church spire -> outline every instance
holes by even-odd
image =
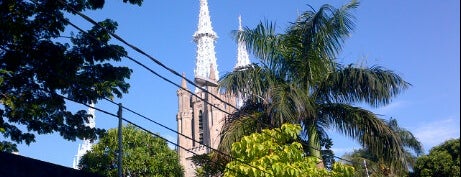
[[[196,66],[194,72],[195,78],[206,79],[210,77],[210,65],[212,65],[214,69],[215,78],[219,78],[219,74],[217,69],[217,65],[215,53],[215,48],[214,44],[218,36],[213,30],[209,13],[207,0],[200,0],[200,8],[198,26],[196,31],[193,36],[194,41],[197,45],[196,60]]]
[[[238,41],[237,62],[235,66],[234,65],[234,70],[237,70],[241,68],[250,64],[249,56],[247,52],[246,46],[244,42],[244,41],[239,38]],[[239,26],[238,31],[241,32],[243,31],[242,24],[241,16],[238,17],[239,22]]]
[[[244,69],[244,67],[250,65],[249,55],[248,55],[245,43],[245,41],[244,41],[239,37],[237,41],[238,41],[237,46],[238,44],[237,55],[237,62],[235,66],[234,65],[234,70],[237,70]],[[238,94],[237,92],[236,103],[237,108],[240,108],[244,103],[246,99],[243,94],[239,92]],[[238,17],[239,22],[239,26],[238,31],[241,32],[243,31],[242,24],[241,16]]]
[[[75,169],[79,169],[78,165],[83,155],[86,154],[87,151],[91,150],[92,146],[93,145],[91,141],[87,139],[83,139],[83,140],[82,144],[79,145],[77,153],[75,157],[74,156],[73,167]],[[87,114],[91,115],[92,116],[88,118],[88,122],[84,124],[87,126],[91,128],[94,128],[95,126],[95,110],[93,107],[96,105],[92,102],[87,112]]]

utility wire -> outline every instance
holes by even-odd
[[[97,26],[118,40],[131,48],[137,52],[147,57],[155,63],[165,69],[169,71],[175,75],[183,79],[184,79],[189,83],[198,88],[204,92],[211,95],[218,100],[237,110],[238,110],[238,108],[231,104],[221,99],[220,97],[215,95],[211,93],[207,90],[197,85],[192,81],[183,76],[179,73],[161,62],[145,52],[137,47],[129,43],[125,40],[116,34],[108,30],[96,22],[96,21],[82,13],[76,10],[65,2],[61,0],[57,0],[57,1],[66,6],[75,13],[94,25]]]
[[[236,159],[235,158],[223,152],[213,148],[194,139],[188,136],[174,130],[164,125],[153,120],[152,119],[145,116],[124,106],[122,106],[122,108],[128,111],[145,119],[153,123],[171,131],[175,133],[193,141],[202,145],[203,145],[208,148],[221,154],[231,158],[234,159]],[[351,163],[355,163],[361,165],[360,163],[355,162],[336,156],[332,156],[335,158]],[[307,146],[308,147],[318,151],[322,151],[307,144],[305,144],[302,140],[300,143]],[[117,103],[114,102],[114,101],[107,99],[106,100],[116,105]],[[322,160],[321,158],[317,157],[318,158],[321,160]],[[254,168],[256,168],[255,166]]]
[[[179,88],[183,88],[181,86],[161,75],[156,72],[150,68],[143,64],[137,60],[129,56],[118,50],[114,49],[117,52],[125,57],[126,57],[135,63],[139,65],[165,81],[174,85]],[[123,108],[127,110],[156,124],[187,138],[188,139],[192,140],[195,142],[199,143],[199,142],[193,139],[170,128],[160,124],[147,117],[136,112],[128,108],[123,106]],[[211,106],[214,107],[220,111],[229,115],[233,115],[230,113],[220,108],[215,105],[210,103],[206,100],[199,96],[193,92],[187,89],[182,89],[184,90]],[[198,87],[206,92],[206,93],[211,95],[217,98],[217,96],[198,86],[189,80],[184,77],[185,76],[180,75],[181,77],[190,83],[193,83],[194,86]],[[80,31],[85,33],[96,39],[96,37],[92,36],[93,35],[87,33],[76,25],[69,21],[68,22],[69,24]],[[322,151],[321,150],[311,146],[301,141],[300,143],[308,147],[318,151]],[[335,158],[352,163],[356,163],[337,156],[334,156]],[[230,105],[234,108],[237,108],[235,107],[229,103],[221,99],[218,99],[225,104]],[[210,147],[208,145],[202,144],[203,145],[215,151],[217,151],[217,150]],[[111,100],[107,99],[106,100],[111,102],[115,104],[117,104]],[[321,160],[324,160],[319,157],[315,157]],[[99,25],[100,24],[97,25],[101,28],[104,28]],[[236,119],[236,121],[240,121],[242,120]],[[227,154],[225,154],[225,156],[230,156]],[[271,126],[267,124],[266,124],[266,126]],[[261,123],[265,124],[266,123],[260,122]]]
[[[183,76],[176,71],[168,67],[150,55],[143,51],[137,47],[129,43],[125,40],[116,34],[108,30],[96,22],[96,21],[82,13],[76,10],[65,2],[61,1],[63,0],[57,0],[61,3],[86,20],[96,26],[97,26],[105,31],[118,40],[131,48],[141,54],[147,57],[165,69],[180,77],[184,79],[189,83],[200,89],[206,93],[211,95],[216,98],[223,103],[230,106],[235,109],[239,110],[238,108],[227,102],[223,100],[217,96],[209,92],[205,89],[197,85],[193,82]],[[134,62],[139,65],[148,70],[157,76],[174,85],[178,87],[178,88],[182,88],[182,87],[168,79],[162,76],[151,69],[140,62],[126,55],[123,55]],[[229,115],[233,114],[228,112],[227,112],[216,106],[215,105],[208,102],[194,93],[186,89],[183,89],[205,102],[209,105],[214,107],[223,112]],[[69,22],[71,25],[84,32],[81,28],[79,28],[75,25]],[[310,147],[315,149],[316,150],[321,151],[319,150],[314,148],[314,147]]]
[[[159,74],[152,69],[143,64],[139,61],[131,57],[119,50],[114,48],[112,48],[114,51],[129,59],[130,60],[139,65],[153,74],[167,82],[174,85],[179,88],[184,90],[192,95],[196,97],[207,104],[229,115],[233,114],[231,113],[230,113],[215,105],[210,103],[206,100],[200,96],[191,91],[187,89],[181,88],[183,87],[178,84],[177,84],[169,79]],[[69,23],[69,25],[70,25],[80,31],[88,35],[92,38],[99,42],[102,42],[94,36],[86,32],[82,29],[73,23],[68,20],[65,21]],[[215,97],[217,96],[207,91],[205,93],[213,95]],[[222,102],[229,105],[231,103],[224,102],[226,101],[221,100],[221,102]],[[180,76],[184,78],[186,77]]]
[[[191,150],[169,140],[155,133],[154,133],[147,129],[125,118],[121,117],[121,119],[128,123],[133,125],[150,134],[160,138],[166,141],[167,142],[187,151],[195,155],[199,155]],[[62,98],[85,106],[96,110],[116,118],[120,118],[118,115],[111,113],[107,111],[88,104],[82,103],[64,96],[55,93],[49,92],[50,93],[54,95],[56,95]],[[198,143],[205,146],[210,149],[221,154],[238,161],[243,164],[249,166],[258,170],[265,173],[270,174],[270,173],[263,169],[259,168],[247,163],[240,160],[216,149],[215,149],[204,144],[196,141]],[[150,120],[161,126],[175,132],[175,133],[180,134],[185,137],[190,138],[165,126],[152,120]],[[210,162],[214,163],[223,167],[230,170],[234,170],[228,168],[222,164],[210,160]],[[125,109],[140,116],[142,116],[140,114],[130,110],[125,107],[121,107]],[[112,102],[110,103],[116,103],[114,102],[110,101]],[[239,173],[241,172],[235,171]]]
[[[238,159],[218,150],[211,147],[205,144],[199,142],[191,138],[168,127],[153,120],[126,107],[122,106],[123,108],[156,124],[173,132],[200,144],[218,153],[235,160],[239,160]],[[117,52],[128,58],[137,64],[140,65],[162,79],[180,88],[182,88],[181,86],[162,76],[140,62],[118,50],[114,50]],[[207,104],[212,106],[225,113],[230,115],[231,113],[228,112],[210,103],[206,100],[202,98],[194,93],[186,89],[183,90],[185,90],[198,98],[203,101]],[[97,38],[87,33],[82,29],[78,27],[78,26],[67,20],[68,23],[75,28],[82,32],[87,34],[92,37],[92,38],[97,39]],[[117,115],[109,113],[109,112],[99,109],[97,109],[97,110],[110,115],[117,117]],[[112,103],[117,105],[118,104],[109,99],[105,98],[108,101]],[[73,100],[63,96],[60,96],[66,99],[75,102],[77,102]],[[222,100],[220,100],[224,103],[229,105],[231,104],[226,102]],[[91,107],[91,106],[83,103],[79,103],[86,106]],[[245,164],[247,165],[254,168],[259,169],[249,164]],[[207,91],[206,93],[210,94],[216,97],[216,96],[211,93]],[[124,119],[122,119],[128,122],[134,124],[128,120]],[[265,171],[263,172],[267,173],[269,172]]]
[[[171,131],[177,134],[195,142],[206,147],[207,148],[213,150],[213,151],[230,158],[234,160],[236,160],[249,166],[254,168],[258,169],[257,167],[253,166],[250,164],[245,163],[238,159],[217,149],[213,148],[210,146],[200,142],[190,137],[172,129],[162,124],[155,121],[154,120],[143,115],[124,106],[122,106],[122,108],[128,111],[145,119],[153,123]],[[113,101],[108,99],[107,99],[106,100],[114,104],[118,104]],[[263,170],[263,172],[268,173],[267,171]],[[261,168],[260,170],[262,170]]]
[[[176,131],[147,117],[124,106],[121,107],[143,118],[160,126],[173,132],[202,145],[203,145],[208,148],[213,150],[219,152],[219,153],[232,158],[231,156],[211,147],[205,144],[201,143],[194,139]],[[161,75],[157,73],[150,68],[141,63],[135,59],[127,55],[123,55],[128,58],[139,65],[140,65],[162,79],[180,88],[182,88],[181,86],[175,83]],[[232,114],[210,103],[206,100],[202,98],[194,93],[188,90],[184,89],[190,93],[203,101],[207,104],[214,107],[223,112],[229,115],[231,115]],[[69,21],[68,22],[69,24],[82,32],[86,32],[84,30],[80,28],[76,25]],[[118,105],[118,104],[111,100],[107,98],[104,98],[105,100],[110,102],[114,104],[114,105]],[[117,50],[115,51],[121,54],[123,54],[121,51]],[[96,39],[94,36],[90,36],[93,37]],[[89,35],[91,34],[85,33]]]
[[[141,54],[147,57],[163,68],[169,71],[175,75],[185,80],[189,83],[198,88],[204,92],[214,97],[218,100],[227,105],[228,105],[237,110],[239,110],[238,108],[227,102],[205,89],[197,85],[196,84],[180,74],[176,71],[168,67],[161,62],[145,52],[137,47],[129,43],[125,40],[116,34],[108,30],[89,17],[80,12],[76,10],[65,2],[61,0],[56,0],[58,1],[89,22],[98,27],[102,29],[118,40],[131,48]],[[178,87],[179,88],[183,88],[177,84],[163,76],[154,71],[150,68],[133,58],[129,56],[118,50],[115,50],[132,61],[146,69],[155,75],[168,82]],[[186,91],[190,93],[206,103],[207,104],[229,115],[232,114],[210,103],[206,100],[197,95],[191,91],[184,89]],[[66,20],[70,25],[82,32],[87,33],[76,25],[67,20]],[[322,151],[321,150],[311,146],[301,141],[300,143],[308,147],[318,151]],[[129,108],[124,107],[125,109],[142,117],[146,118],[148,117],[143,116],[138,113],[133,112]],[[356,163],[351,161],[350,161],[334,155],[335,158],[352,163]],[[187,138],[192,140],[192,138],[186,136],[178,132],[177,133]],[[162,125],[165,128],[174,131],[172,129]],[[31,0],[35,3],[38,4],[36,0]],[[207,148],[212,148],[207,145],[201,144],[207,146]],[[153,121],[151,118],[147,120]],[[224,153],[227,156],[231,156]],[[214,150],[220,152],[220,151],[213,149]],[[93,35],[92,37],[96,39]],[[156,123],[155,121],[152,123]],[[322,158],[316,157],[320,159]]]
[[[162,124],[157,122],[154,120],[135,111],[127,107],[123,106],[122,107],[122,108],[128,111],[145,119],[168,130],[186,138],[191,140],[204,146],[210,149],[226,156],[232,158],[231,156],[223,152],[213,148],[198,141],[190,137],[172,129]],[[298,142],[308,147],[321,152],[323,150],[315,148],[309,145],[302,141]],[[335,158],[351,163],[357,163],[337,156],[332,156]],[[111,100],[106,98],[105,100],[106,100],[116,105],[118,104]],[[319,157],[316,158],[318,158],[321,160],[323,160]]]
[[[244,164],[261,171],[269,174],[267,171],[263,170],[244,162],[242,162],[238,159],[227,154],[195,140],[178,132],[174,131],[174,130],[156,122],[151,119],[147,119],[163,127],[194,141],[212,150],[228,157],[232,159],[237,160]],[[182,89],[182,87],[168,79],[162,76],[138,61],[118,50],[113,49],[117,52],[128,58],[137,64],[152,72],[152,73],[170,83]],[[111,116],[118,117],[117,115],[111,113],[101,109],[91,106],[87,104],[78,102],[74,100],[61,95],[57,95],[67,100],[75,102],[86,106],[102,112]],[[230,115],[232,114],[208,102],[204,99],[192,92],[186,89],[185,90],[198,98],[208,104],[212,106],[225,113]],[[82,32],[86,34],[100,42],[97,38],[86,32],[82,29],[68,20],[66,20],[70,25]],[[219,98],[215,95],[202,88],[199,89],[203,89],[205,93],[210,94],[217,98],[222,102],[231,106],[235,108],[235,107]],[[195,155],[199,155],[195,153],[170,141],[165,139],[166,141],[184,149],[189,152],[191,152]],[[146,129],[141,127],[126,119],[122,118],[123,120],[140,128],[147,131]],[[148,118],[129,109],[125,107],[129,111],[138,115],[145,118]],[[98,24],[96,25],[105,30],[106,32],[110,33],[110,32]],[[37,5],[39,5],[36,0],[30,0]],[[181,77],[191,83],[191,81],[180,75]],[[106,98],[105,99],[111,102],[116,104],[116,103]],[[73,8],[66,4],[69,8]],[[65,3],[59,0],[61,3]],[[193,84],[193,85],[198,87],[197,85]],[[154,135],[158,136],[155,133]],[[174,74],[178,74],[177,72]]]

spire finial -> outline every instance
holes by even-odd
[[[239,26],[238,30],[241,31],[243,31],[242,24],[241,15],[239,15],[238,18],[239,22]]]

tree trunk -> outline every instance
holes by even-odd
[[[309,155],[314,157],[318,158],[319,162],[317,165],[318,168],[325,168],[324,165],[321,154],[320,139],[318,134],[317,129],[315,124],[309,124],[307,125],[308,135],[308,149]]]

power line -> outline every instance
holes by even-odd
[[[125,57],[144,68],[153,74],[167,82],[179,88],[184,90],[209,105],[226,114],[230,115],[233,113],[230,113],[215,105],[210,103],[205,99],[191,91],[187,89],[182,88],[182,86],[181,86],[161,75],[152,69],[143,64],[139,61],[131,57],[119,50],[114,48],[111,48],[111,49]],[[230,105],[235,109],[237,110],[239,109],[235,107],[229,103],[219,98],[215,95],[207,90],[202,88],[198,86],[194,83],[189,80],[185,77],[181,75],[181,77],[190,83],[193,83],[193,85],[201,89],[207,94],[209,94],[216,98],[225,104]],[[65,21],[69,23],[69,25],[86,34],[92,38],[99,42],[101,42],[99,39],[92,35],[86,32],[82,29],[73,23],[68,20]],[[109,30],[107,30],[98,24],[99,27],[102,28],[107,31]]]
[[[218,150],[211,147],[205,144],[199,142],[189,137],[161,124],[138,113],[133,111],[129,108],[123,107],[125,109],[152,122],[165,128],[178,134],[194,141],[218,153],[235,160],[239,160],[238,159]],[[157,73],[143,64],[131,57],[118,50],[113,49],[117,52],[128,58],[137,64],[140,65],[151,72],[157,76],[174,85],[180,88],[182,88],[182,87]],[[230,115],[231,113],[228,112],[210,103],[206,100],[188,90],[184,89],[185,90],[198,98],[203,101],[207,104],[212,106],[225,113]],[[108,112],[101,109],[98,109],[86,104],[78,102],[69,98],[62,96],[65,99],[78,103],[82,104],[86,106],[91,107],[106,114],[116,117],[118,116],[116,115]],[[91,37],[95,39],[99,42],[100,42],[97,38],[87,33],[82,29],[78,27],[78,26],[67,20],[66,20],[70,25],[82,32],[87,34]],[[206,91],[206,93],[213,95],[224,103],[230,105],[230,103],[228,103],[220,99],[216,96]],[[243,163],[247,165],[256,169],[258,169],[258,168],[246,163],[242,162]],[[130,121],[126,119],[122,119],[134,125],[138,126]],[[115,104],[117,104],[116,103],[106,98],[105,99],[107,100]],[[139,126],[139,129],[140,128],[145,130],[145,129]],[[176,145],[176,144],[171,142],[167,140],[169,142]],[[38,2],[34,1],[32,2],[36,3]],[[98,25],[100,27],[104,29],[104,28]],[[191,150],[186,150],[189,151]]]
[[[124,106],[122,106],[122,108],[128,111],[145,119],[153,123],[171,131],[175,133],[193,141],[202,145],[203,145],[208,148],[219,153],[231,158],[233,158],[233,157],[223,152],[213,148],[194,139],[190,137],[172,129],[160,123],[156,122],[156,121],[141,114],[131,109]],[[311,146],[302,141],[300,141],[298,142],[308,147],[321,152],[322,150]],[[335,158],[351,163],[357,163],[337,156],[332,156]],[[116,104],[118,104],[113,101],[106,98],[106,100],[116,105]],[[315,157],[318,158],[321,160],[323,160],[319,157]],[[273,129],[276,131],[277,131],[277,129]],[[270,134],[265,134],[268,135]]]
[[[209,149],[213,150],[213,151],[223,155],[232,159],[240,162],[251,167],[258,169],[257,167],[251,165],[241,161],[238,159],[217,149],[215,149],[211,147],[210,146],[200,142],[190,137],[172,129],[162,124],[155,121],[154,120],[143,115],[124,106],[121,107],[126,110],[127,110],[132,113],[141,117],[153,123],[171,131],[186,138],[191,140],[204,146]],[[107,99],[106,100],[114,104],[118,104],[113,101],[108,99]],[[268,173],[269,172],[263,171],[264,172]],[[197,155],[196,153],[195,155]]]
[[[153,57],[137,47],[129,43],[125,40],[116,34],[108,30],[89,17],[78,11],[61,0],[57,0],[62,4],[66,6],[74,12],[89,22],[98,27],[102,29],[118,40],[131,48],[137,52],[147,57],[163,68],[169,71],[175,75],[185,80],[189,83],[198,88],[204,92],[214,97],[218,100],[225,104],[230,106],[238,111],[238,108],[227,102],[205,89],[197,85],[196,84],[180,74],[176,71],[163,64],[163,63]],[[155,75],[168,82],[178,87],[179,88],[183,88],[177,84],[163,76],[159,74],[153,70],[135,59],[120,51],[113,49],[118,52],[132,61],[146,69]],[[183,89],[190,93],[206,103],[207,104],[229,115],[233,114],[220,108],[204,99],[192,92],[186,89]],[[123,108],[127,110],[142,117],[146,118],[154,123],[158,124],[158,123],[138,113],[136,113],[129,109],[125,107]],[[171,129],[165,126],[161,125],[161,126],[196,142],[197,141]],[[76,25],[67,20],[66,20],[70,25],[82,32],[87,33]],[[306,144],[300,140],[300,143],[308,147],[318,151],[322,151],[321,150]],[[354,162],[347,160],[337,156],[334,157],[347,162],[354,163]],[[209,145],[201,144],[215,151],[220,152],[219,151],[208,146]],[[98,39],[90,34],[89,34],[93,39]],[[223,153],[223,154],[232,158],[230,155]],[[32,1],[37,4],[37,1],[33,0]],[[235,119],[239,122],[241,120]],[[99,42],[101,40],[96,40]],[[264,124],[264,122],[260,122]]]
[[[195,155],[199,155],[189,149],[179,145],[179,144],[173,142],[163,137],[158,134],[154,133],[139,125],[127,119],[122,117],[121,119],[130,124],[150,134],[162,139],[163,140],[175,146],[185,150],[189,152],[194,154]],[[65,99],[73,102],[78,103],[83,105],[101,112],[116,118],[118,118],[118,115],[114,114],[99,108],[84,103],[78,102],[72,99],[65,97],[61,95],[57,95]],[[214,161],[210,161],[210,162],[215,163]],[[223,164],[219,164],[217,165],[221,165]]]
[[[187,151],[195,155],[199,155],[191,150],[169,140],[155,133],[154,133],[147,129],[125,118],[121,117],[121,119],[128,123],[133,125],[150,134],[158,137],[166,141],[167,142]],[[120,117],[117,115],[104,110],[84,103],[82,103],[59,94],[48,92],[54,95],[56,95],[64,99],[80,104],[104,113],[111,116],[118,118]],[[230,158],[238,161],[243,164],[251,167],[261,171],[265,173],[270,174],[270,173],[263,169],[261,169],[252,165],[242,161],[223,152],[208,146],[208,145],[195,141],[198,143],[214,151],[226,156]],[[173,130],[167,127],[162,124],[156,122],[144,116],[142,117],[144,117],[159,125],[185,137],[191,139],[191,138]],[[122,106],[125,109],[140,116],[142,116],[142,115]],[[222,164],[220,164],[211,160],[210,161],[210,162],[223,166],[228,169],[233,170],[226,167]],[[112,102],[110,103],[116,103],[114,102],[110,101]]]
[[[202,143],[174,130],[147,117],[124,106],[121,106],[125,109],[143,118],[160,126],[173,132],[196,142],[208,148],[218,152],[224,155],[232,158],[231,156],[211,147],[207,145]],[[146,66],[133,58],[127,55],[124,56],[128,58],[134,62],[140,65],[146,69],[150,71],[157,76],[174,85],[180,88],[181,88],[181,86],[162,76]],[[188,90],[184,89],[190,93],[203,101],[207,104],[214,107],[223,112],[230,115],[231,113],[228,112],[210,103],[206,100]],[[83,32],[85,32],[83,30],[76,25],[68,21],[69,24],[74,27]],[[118,104],[111,100],[110,99],[104,98],[106,100],[116,105]],[[90,105],[83,104],[86,106],[91,107]],[[122,53],[121,51],[117,50],[115,51]],[[103,112],[106,113],[107,115],[107,112]],[[82,104],[84,103],[79,103]],[[101,111],[103,110],[98,110]]]
[[[194,139],[176,131],[157,122],[128,108],[123,106],[123,108],[127,110],[156,124],[161,126],[182,136],[193,141],[205,146],[206,147],[221,154],[234,159],[233,157],[209,146],[205,144],[201,143]],[[115,51],[118,52],[137,64],[141,66],[149,71],[155,75],[172,84],[178,87],[178,88],[182,88],[181,86],[164,77],[145,65],[133,58],[129,56],[124,54],[121,51],[117,50]],[[224,110],[223,110],[215,105],[210,103],[206,100],[202,98],[194,93],[186,89],[182,89],[184,90],[195,96],[207,104],[218,109],[219,110],[229,115],[233,114],[228,112]],[[100,42],[97,38],[87,33],[76,25],[69,21],[68,22],[69,24],[80,31],[85,33],[89,35],[95,39]],[[232,105],[220,99],[218,99],[222,102],[228,105]],[[115,104],[117,104],[114,102],[106,98],[106,100]],[[206,91],[207,94],[210,94],[217,98],[215,95]],[[99,28],[103,28],[103,27],[98,24]],[[182,76],[181,76],[184,80],[186,78]],[[198,87],[197,85],[193,84],[194,86]],[[192,82],[190,81],[188,80],[188,82]],[[110,31],[105,30],[108,32]],[[239,121],[241,120],[236,120]]]
[[[118,50],[113,49],[117,52],[128,58],[137,64],[152,72],[154,74],[168,82],[182,89],[182,87],[168,79],[162,76],[138,61]],[[199,155],[192,151],[168,140],[155,134],[140,126],[124,118],[121,118],[125,121],[153,135],[158,136],[163,139],[170,143],[196,155]],[[238,159],[216,149],[212,148],[207,145],[194,140],[196,142],[214,151],[233,159],[239,161],[244,164],[263,172],[268,173],[268,172],[262,169],[256,167],[244,162],[242,162]],[[115,117],[119,117],[114,114],[109,112],[89,105],[84,103],[82,103],[58,94],[49,92],[52,94],[55,94],[67,100],[75,102],[86,106]],[[216,106],[208,102],[204,99],[188,90],[184,89],[201,100],[210,105],[227,114],[232,114]],[[99,42],[102,42],[90,34],[87,33],[76,25],[67,20],[66,20],[69,24],[77,29],[95,39]],[[230,104],[224,101],[215,95],[202,88],[201,89],[206,93],[211,95],[215,97],[222,102],[236,108]],[[174,131],[174,130],[156,122],[151,119],[147,119],[161,126],[170,130]],[[129,111],[138,115],[145,118],[148,118],[129,109],[125,107]],[[107,32],[113,34],[107,30],[103,27],[98,24],[96,24]],[[193,139],[182,134],[181,135],[189,139],[193,140]],[[39,5],[36,0],[31,0],[37,5]],[[191,83],[191,81],[186,78],[181,76],[184,79]],[[106,100],[111,101],[112,103],[116,103],[110,100],[106,98]],[[73,7],[67,6],[71,9]],[[179,131],[175,133],[180,134]],[[65,3],[59,0],[61,3]],[[194,86],[198,86],[192,83]],[[178,74],[177,72],[174,74]],[[135,46],[130,46],[133,47]]]
[[[172,84],[179,88],[183,87],[179,85],[154,71],[154,70],[148,67],[137,60],[129,56],[124,54],[121,51],[117,50],[115,51],[118,52],[137,64],[149,71],[158,77],[166,81],[167,82]],[[160,124],[151,119],[144,116],[128,108],[123,106],[123,108],[133,113],[150,121],[167,129],[196,142],[199,143],[199,142],[170,128]],[[187,89],[182,89],[184,90],[201,100],[207,104],[229,115],[233,115],[230,113],[220,108],[215,105],[210,103],[206,100],[197,95],[191,91]],[[321,150],[304,143],[305,142],[300,141],[300,143],[308,147],[318,151],[322,151]],[[69,24],[82,32],[86,32],[85,31],[69,21],[68,22]],[[335,158],[352,163],[356,163],[337,156],[334,156]],[[219,99],[219,100],[225,104],[230,105],[234,108],[236,108],[229,103],[223,100]],[[203,90],[208,94],[210,94],[215,97],[217,98],[217,96],[200,87]],[[180,74],[181,77],[190,83],[194,83],[181,75]],[[216,150],[207,145],[203,144],[201,144],[209,148]],[[106,100],[111,102],[115,104],[117,104],[111,100],[107,99]],[[98,39],[90,34],[89,34],[92,38],[96,39]],[[99,28],[103,28],[103,27],[98,24]],[[242,120],[236,119],[236,121],[240,121]],[[193,84],[194,86],[199,87],[195,84]],[[319,157],[315,157],[318,158],[321,160],[323,160]],[[230,155],[224,154],[228,157]],[[266,123],[263,122],[259,122],[264,124]],[[266,125],[270,127],[271,126],[267,124]]]
[[[152,69],[143,64],[139,61],[131,57],[119,50],[114,48],[111,48],[111,49],[125,57],[144,68],[153,74],[167,82],[175,86],[184,90],[209,105],[229,115],[233,114],[231,113],[230,113],[215,105],[210,103],[206,100],[200,96],[191,91],[187,89],[181,88],[183,87],[179,85],[156,72]],[[86,32],[82,29],[73,23],[68,20],[66,20],[67,23],[81,32],[86,34],[92,38],[99,42],[102,42],[94,36]],[[215,97],[218,97],[212,93],[211,93],[206,90],[205,93],[209,94]],[[225,104],[230,105],[232,105],[231,104],[220,99],[219,100]],[[188,79],[183,76],[181,76],[181,77],[189,82],[190,82]],[[194,84],[194,86],[198,86]],[[204,88],[199,88],[202,89]]]
[[[158,65],[177,76],[181,78],[186,80],[189,83],[198,88],[204,92],[211,95],[218,100],[231,107],[237,110],[238,110],[238,108],[231,104],[221,99],[220,97],[213,94],[208,91],[208,90],[201,87],[197,85],[176,71],[169,67],[137,47],[129,43],[125,40],[116,34],[105,28],[96,22],[96,21],[82,13],[76,10],[65,2],[61,0],[56,0],[58,1],[62,4],[66,6],[75,13],[94,25],[97,26],[118,40],[131,48],[137,52],[145,56],[151,60]]]

